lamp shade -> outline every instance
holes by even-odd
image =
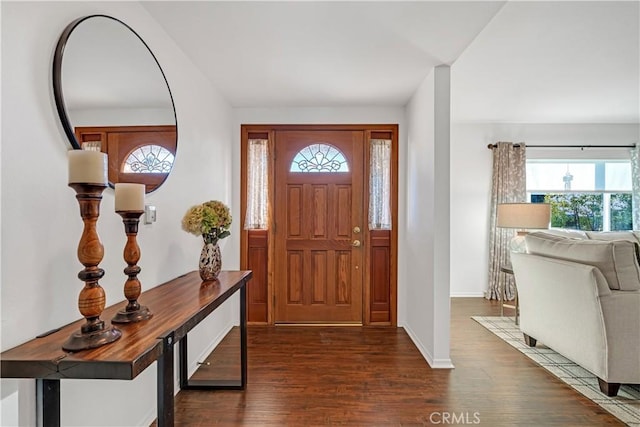
[[[550,221],[550,204],[542,203],[506,203],[502,204],[498,204],[497,217],[497,226],[504,228],[527,229],[548,229]]]

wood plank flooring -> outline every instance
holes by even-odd
[[[453,298],[452,303],[451,354],[455,370],[434,370],[429,367],[402,328],[321,327],[250,327],[248,335],[248,385],[246,391],[180,391],[176,398],[176,426],[314,426],[337,425],[370,426],[410,426],[454,424],[473,424],[489,426],[591,426],[624,425],[597,405],[584,397],[470,319],[471,315],[500,315],[497,303],[478,298]],[[238,376],[238,331],[234,329],[208,359],[209,366],[203,365],[193,378]]]

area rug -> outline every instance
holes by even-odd
[[[547,347],[539,341],[536,347],[529,347],[524,343],[522,334],[512,318],[506,317],[491,317],[473,316],[472,319],[476,321],[525,355],[588,398],[628,425],[636,427],[640,427],[640,385],[622,385],[617,397],[608,397],[600,392],[597,379],[594,375]]]

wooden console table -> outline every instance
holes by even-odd
[[[60,426],[60,379],[109,379],[132,380],[157,360],[157,427],[174,426],[174,344],[180,342],[180,383],[183,388],[230,389],[245,389],[247,373],[246,292],[246,283],[252,276],[252,271],[222,271],[217,281],[203,285],[198,272],[191,272],[142,293],[138,301],[149,307],[153,315],[152,319],[132,324],[117,324],[123,336],[113,343],[94,349],[72,352],[62,350],[62,343],[84,323],[83,319],[50,332],[0,354],[2,378],[36,378],[39,403],[41,409],[44,426]],[[238,290],[240,290],[241,377],[238,381],[212,382],[189,384],[187,369],[186,334]],[[101,317],[106,323],[121,309],[126,306],[127,300],[104,309]]]

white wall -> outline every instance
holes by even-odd
[[[406,109],[407,119],[407,165],[406,208],[403,213],[406,221],[404,254],[399,261],[400,269],[405,271],[408,284],[406,297],[406,329],[424,356],[432,367],[445,368],[452,367],[449,352],[449,321],[450,317],[449,300],[449,101],[449,67],[441,66],[435,68],[426,78],[413,96]]]
[[[176,124],[172,109],[148,108],[143,109],[141,108],[118,109],[114,108],[103,108],[101,109],[93,109],[69,110],[68,113],[72,126],[76,127],[89,126],[112,126],[171,125]]]
[[[72,19],[89,14],[104,13],[122,20],[136,30],[153,51],[164,70],[174,96],[178,120],[178,147],[175,168],[161,189],[147,196],[147,203],[157,206],[158,218],[155,224],[141,226],[138,239],[141,250],[141,280],[144,290],[196,268],[202,242],[181,230],[180,221],[188,206],[210,199],[219,199],[231,204],[233,213],[238,215],[231,196],[232,150],[231,109],[142,7],[134,2],[2,2],[2,113],[1,208],[2,224],[1,265],[2,351],[34,338],[37,334],[80,318],[76,300],[83,283],[75,277],[82,268],[76,256],[76,249],[83,228],[73,191],[67,185],[67,151],[70,147],[58,120],[51,89],[51,67],[54,49],[60,33]],[[155,416],[155,369],[153,365],[135,381],[62,381],[62,425],[148,425]],[[100,266],[107,272],[101,283],[106,292],[108,305],[124,300],[122,288],[124,282],[122,252],[125,240],[121,218],[113,212],[113,190],[107,189],[102,202],[98,231],[105,248],[105,257]],[[33,380],[2,380],[2,425],[35,425],[35,405]],[[215,315],[190,336],[192,364],[227,329],[237,321],[237,301],[235,297],[218,310]],[[237,268],[239,256],[235,248],[237,234],[222,242],[225,268]]]
[[[487,287],[488,267],[488,222],[491,186],[492,154],[486,145],[501,141],[524,142],[529,145],[627,145],[640,141],[640,126],[636,124],[499,124],[457,123],[452,123],[451,147],[451,257],[452,261],[451,276],[451,296],[483,296]],[[584,149],[545,149],[530,147],[527,151],[527,158],[623,158],[628,152],[624,149]]]

